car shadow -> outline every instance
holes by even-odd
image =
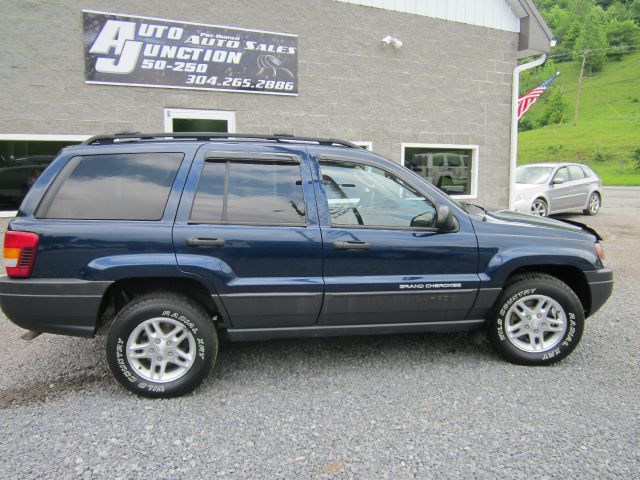
[[[314,378],[325,375],[337,376],[342,370],[368,377],[374,371],[393,369],[400,373],[412,370],[421,365],[458,365],[469,362],[501,362],[480,331],[454,333],[427,333],[284,339],[255,342],[231,342],[223,337],[220,341],[217,363],[202,387],[215,389],[224,384],[233,385],[239,382],[259,384],[277,379],[285,386],[291,376]],[[23,380],[17,385],[0,388],[0,409],[46,402],[61,398],[77,392],[90,390],[113,391],[117,383],[106,365],[103,337],[93,341],[87,350],[86,339],[58,337],[51,336],[47,339],[48,365],[55,364],[57,359],[62,366],[58,374],[30,370],[19,372]],[[63,358],[77,357],[79,351],[91,365],[64,368]],[[29,372],[44,378],[29,380]],[[116,387],[124,395],[130,394],[123,389]]]

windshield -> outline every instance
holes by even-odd
[[[552,167],[533,166],[529,167],[518,167],[516,170],[516,183],[525,184],[541,184],[545,183],[548,179],[553,169]]]

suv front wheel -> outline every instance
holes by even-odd
[[[208,374],[216,359],[218,346],[217,337],[210,317],[202,306],[188,297],[173,293],[159,292],[141,296],[132,301],[119,312],[109,330],[106,344],[108,365],[118,381],[128,389],[140,395],[150,397],[170,397],[182,395],[196,388]]]
[[[581,302],[571,288],[555,277],[540,273],[531,273],[516,277],[504,290],[500,297],[488,326],[488,337],[500,355],[510,362],[523,365],[548,365],[559,361],[571,353],[580,341],[584,326],[584,312]]]

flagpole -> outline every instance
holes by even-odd
[[[515,67],[512,78],[512,108],[510,153],[509,176],[508,201],[509,210],[513,209],[515,188],[515,172],[517,165],[518,131],[518,103],[520,80],[520,72],[539,66],[544,63],[546,59],[546,54],[544,54],[536,60]]]

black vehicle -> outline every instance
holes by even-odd
[[[497,350],[508,361],[529,365],[548,365],[564,358],[578,345],[587,318],[602,306],[612,292],[612,272],[606,268],[599,235],[584,225],[511,212],[493,213],[459,204],[409,169],[344,141],[275,135],[166,134],[99,136],[63,150],[32,186],[5,235],[4,254],[8,277],[0,278],[0,305],[9,319],[27,330],[89,337],[104,331],[107,335],[107,359],[116,378],[130,390],[145,396],[176,396],[192,390],[204,379],[215,362],[220,334],[234,341],[309,336],[484,329]]]

